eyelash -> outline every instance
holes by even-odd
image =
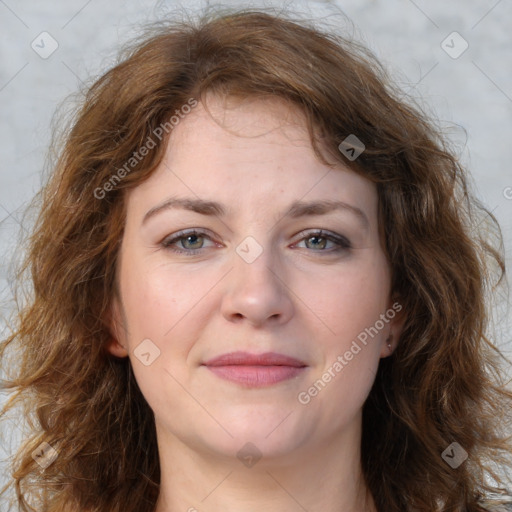
[[[322,252],[330,254],[345,251],[351,249],[351,244],[349,240],[342,236],[337,235],[321,230],[307,232],[303,231],[299,233],[299,236],[304,236],[298,241],[300,242],[306,239],[315,237],[328,240],[337,244],[338,248],[327,250],[314,250],[314,252]],[[197,235],[201,237],[205,236],[206,238],[211,239],[205,231],[192,229],[190,230],[180,231],[171,238],[167,238],[161,242],[161,246],[165,249],[178,254],[185,254],[189,256],[192,256],[197,254],[205,248],[184,250],[170,247],[175,243],[192,235]]]

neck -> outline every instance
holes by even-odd
[[[325,440],[323,445],[302,446],[290,453],[273,457],[264,456],[252,465],[249,458],[247,467],[236,457],[204,451],[199,451],[182,442],[170,433],[161,429],[158,433],[161,468],[161,489],[155,512],[252,512],[259,509],[268,512],[294,511],[323,512],[377,512],[372,497],[365,484],[360,465],[360,442],[347,442],[359,437],[356,432],[346,432],[341,436]]]

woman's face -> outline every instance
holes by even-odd
[[[391,332],[396,340],[399,335],[398,315],[390,296],[390,273],[378,236],[376,188],[372,183],[342,165],[330,169],[315,158],[303,120],[298,113],[278,100],[255,100],[226,104],[212,97],[209,110],[226,128],[217,125],[200,103],[173,128],[164,160],[148,180],[130,192],[127,204],[127,216],[118,269],[120,300],[113,301],[113,328],[119,343],[113,342],[109,351],[120,357],[128,355],[139,387],[154,412],[160,446],[180,445],[211,454],[232,456],[241,449],[266,456],[304,453],[359,433],[361,409],[374,381],[380,358],[390,355],[386,340]],[[250,360],[248,355],[267,355],[258,360]]]

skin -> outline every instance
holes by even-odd
[[[117,357],[129,357],[137,383],[155,415],[161,472],[161,492],[155,512],[216,511],[376,511],[360,472],[361,408],[372,386],[380,359],[392,354],[403,324],[402,314],[389,321],[308,404],[299,403],[298,394],[310,388],[349,349],[354,339],[397,302],[390,297],[390,270],[378,237],[376,186],[339,163],[333,170],[315,157],[300,113],[279,99],[234,101],[210,97],[207,103],[214,120],[200,102],[172,131],[164,160],[147,181],[132,190],[128,196],[126,226],[118,264],[119,297],[112,302],[111,323],[113,338],[109,351]],[[239,349],[256,354],[272,351],[298,358],[309,365],[299,376],[267,387],[249,388],[224,380],[202,365],[207,359]],[[219,201],[229,211],[223,218],[175,208],[164,209],[142,223],[145,213],[172,196]],[[285,217],[283,212],[295,201],[340,200],[360,209],[368,219],[367,226],[348,209],[297,218]],[[235,250],[250,235],[264,251],[249,264]],[[145,338],[160,350],[160,355],[147,366],[133,353]],[[312,235],[320,229],[347,237],[352,247],[334,251],[338,244]],[[182,229],[207,229],[207,234],[175,241],[169,249],[161,243]],[[245,447],[245,454],[262,456],[252,467],[244,465],[236,455],[250,441],[257,449]],[[172,247],[185,251],[198,248],[197,255],[172,253]],[[393,334],[391,347],[385,342]]]

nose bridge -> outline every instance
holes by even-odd
[[[279,273],[279,257],[276,253],[277,248],[272,246],[273,242],[269,233],[264,233],[262,229],[256,236],[250,235],[246,236],[235,248],[234,263],[235,266],[233,274],[238,284],[244,287],[256,288],[260,288],[259,293],[264,289],[270,288],[273,293],[279,293],[282,287],[281,281],[277,276]]]
[[[260,323],[271,317],[288,318],[292,310],[292,304],[285,283],[286,278],[285,271],[280,264],[281,260],[277,252],[277,248],[272,246],[272,238],[269,233],[260,229],[256,235],[248,235],[236,246],[233,256],[233,270],[229,274],[229,288],[223,299],[223,313],[229,317],[244,317],[252,323]]]

